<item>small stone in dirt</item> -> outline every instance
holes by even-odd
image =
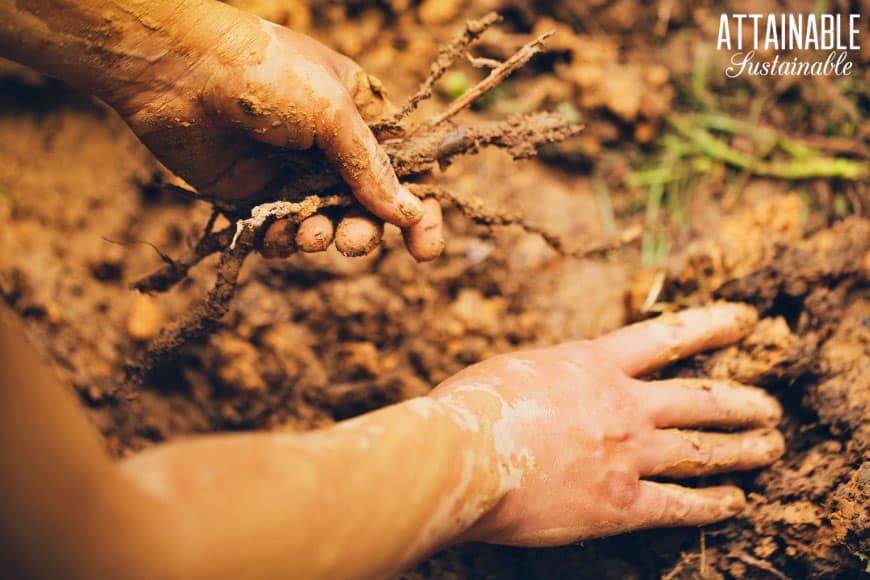
[[[380,375],[383,371],[383,367],[379,353],[376,346],[372,342],[365,341],[363,342],[351,342],[345,343],[340,346],[340,355],[344,370],[351,372],[359,372],[374,377]]]
[[[157,302],[152,296],[145,294],[137,294],[134,299],[129,312],[127,322],[127,331],[130,337],[137,341],[146,341],[151,339],[157,335],[161,328],[163,323],[163,311]]]
[[[460,0],[423,0],[419,8],[418,14],[422,23],[428,25],[439,24],[443,24],[452,20],[457,16],[462,7],[463,2]]]
[[[267,389],[267,385],[260,372],[260,359],[258,351],[250,342],[230,333],[220,333],[213,336],[211,343],[218,352],[218,360],[219,368],[217,373],[220,380],[224,385],[238,392],[249,391],[263,391]]]
[[[469,331],[477,331],[489,334],[497,332],[501,318],[506,307],[505,299],[498,297],[485,298],[477,289],[465,288],[460,291],[456,299],[450,307],[451,314]]]

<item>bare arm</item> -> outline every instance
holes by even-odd
[[[268,433],[220,435],[167,445],[139,455],[122,464],[122,471],[157,498],[178,506],[184,517],[185,543],[190,559],[184,569],[201,578],[382,578],[399,572],[424,556],[450,544],[496,503],[503,493],[489,426],[481,425],[481,431],[470,435],[457,422],[457,416],[434,400],[422,398],[395,405],[324,430],[304,434]]]
[[[0,368],[5,369],[0,390],[0,552],[0,566],[19,578],[176,578],[231,579],[260,578],[379,577],[398,571],[455,538],[496,503],[500,493],[491,437],[486,426],[471,438],[455,422],[455,415],[430,398],[409,401],[321,431],[302,435],[270,433],[218,435],[168,444],[116,465],[107,458],[95,433],[72,398],[24,344],[21,327],[5,309],[0,309]]]
[[[114,470],[68,396],[20,347],[15,331],[3,329],[3,366],[10,369],[0,390],[0,472],[13,474],[0,497],[0,530],[10,563],[25,577],[114,578],[361,578],[386,576],[447,545],[468,540],[531,546],[557,545],[649,527],[706,524],[734,515],[745,503],[740,489],[726,486],[696,490],[642,479],[649,476],[677,478],[767,465],[782,454],[782,437],[771,427],[781,415],[777,402],[758,389],[723,382],[682,380],[643,383],[626,375],[700,350],[727,344],[742,336],[753,317],[746,307],[723,305],[629,327],[600,339],[495,357],[466,369],[435,389],[430,397],[409,401],[309,434],[227,434],[171,443],[136,456]],[[682,429],[698,426],[760,428],[725,434]]]
[[[175,568],[176,534],[165,535],[162,530],[176,528],[171,518],[171,506],[129,483],[104,452],[99,436],[88,422],[70,392],[59,385],[48,365],[38,359],[27,346],[21,325],[4,306],[0,305],[0,471],[0,537],[1,571],[14,578],[167,578],[166,571]]]
[[[189,66],[179,68],[179,63],[189,63],[189,51],[173,38],[176,32],[169,22],[188,22],[189,46],[212,42],[222,34],[233,38],[235,46],[241,48],[255,41],[242,19],[255,19],[252,15],[215,4],[204,10],[207,0],[129,0],[0,0],[0,54],[76,86],[113,104],[125,101],[125,97],[160,88],[174,87],[191,70]],[[211,18],[207,26],[196,26],[198,18]]]

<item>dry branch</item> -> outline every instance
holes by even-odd
[[[227,247],[231,242],[234,230],[234,226],[228,226],[218,232],[207,232],[196,244],[192,249],[180,257],[171,260],[163,267],[149,275],[133,283],[131,287],[141,292],[165,292],[187,276],[190,269],[207,257]]]
[[[523,66],[535,56],[543,51],[543,42],[553,35],[555,31],[548,31],[525,45],[507,60],[497,67],[492,69],[488,76],[475,85],[452,103],[445,111],[426,122],[423,127],[433,127],[439,125],[470,106],[488,92],[498,85],[514,71]]]
[[[636,226],[625,229],[619,237],[574,248],[567,247],[562,237],[542,226],[529,223],[521,211],[497,212],[487,210],[482,200],[476,197],[468,198],[460,196],[434,185],[413,184],[408,187],[412,192],[421,197],[433,196],[443,203],[448,203],[455,206],[467,217],[478,224],[488,226],[503,226],[516,225],[529,233],[541,236],[544,241],[559,254],[573,258],[582,259],[603,256],[639,240],[643,232],[642,227]]]
[[[245,236],[234,248],[224,249],[220,257],[215,284],[205,297],[188,311],[179,321],[165,328],[149,343],[146,353],[137,364],[127,367],[128,383],[140,384],[151,371],[165,363],[183,346],[190,340],[202,337],[212,329],[214,324],[226,314],[236,290],[240,269],[247,255],[254,249],[252,237]]]
[[[372,129],[377,133],[383,130],[399,127],[399,123],[419,107],[419,103],[431,97],[434,84],[444,75],[476,40],[491,26],[501,20],[501,16],[494,12],[490,12],[478,20],[471,20],[466,23],[465,29],[440,50],[434,61],[431,65],[429,74],[418,90],[392,118],[376,124]]]

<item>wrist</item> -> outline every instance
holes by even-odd
[[[456,469],[460,472],[463,490],[453,512],[454,525],[441,547],[483,539],[476,536],[476,524],[501,501],[507,492],[515,487],[522,474],[513,468],[509,457],[504,457],[504,450],[499,449],[497,427],[503,402],[496,392],[472,388],[466,389],[460,388],[441,393],[436,391],[428,397],[436,403],[445,421],[450,427],[454,437],[455,461]],[[448,490],[451,496],[457,495],[454,490]]]

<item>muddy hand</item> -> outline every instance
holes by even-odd
[[[194,25],[180,18],[165,21],[167,35],[172,48],[154,46],[157,65],[146,67],[133,87],[125,86],[106,99],[123,114],[132,128],[165,165],[206,194],[229,200],[249,198],[281,178],[281,150],[321,149],[334,164],[361,204],[370,212],[367,216],[354,216],[358,225],[332,224],[326,216],[317,215],[297,228],[277,223],[267,237],[266,256],[277,257],[296,250],[311,252],[324,250],[334,238],[346,255],[362,255],[379,244],[380,219],[405,229],[408,249],[418,261],[435,258],[442,245],[439,215],[424,215],[424,204],[400,184],[388,158],[362,117],[377,118],[385,104],[378,84],[351,60],[334,52],[313,39],[216,2],[200,6]],[[420,226],[421,219],[439,226],[423,231]],[[360,224],[360,218],[375,223],[371,228]],[[172,57],[160,58],[159,51],[169,52]],[[197,32],[190,35],[190,26],[197,26]]]
[[[331,218],[322,214],[313,215],[298,225],[285,220],[278,220],[268,228],[263,238],[261,252],[266,258],[284,258],[296,251],[309,253],[325,251],[334,240],[336,249],[344,255],[352,257],[368,254],[380,244],[383,233],[383,222],[367,212],[353,208],[341,217],[337,226]],[[434,198],[422,199],[423,213],[422,219],[412,226],[403,228],[403,235],[408,252],[419,262],[432,260],[440,256],[444,247],[442,224],[442,211],[439,203]]]
[[[592,341],[584,341],[495,357],[466,369],[439,386],[430,394],[460,417],[475,416],[474,426],[489,425],[505,492],[500,501],[465,534],[463,539],[526,546],[556,545],[650,527],[709,524],[740,512],[746,502],[740,489],[728,486],[693,489],[670,483],[653,482],[645,478],[679,478],[755,468],[773,463],[784,451],[782,435],[774,428],[782,412],[777,401],[760,389],[728,382],[701,379],[639,380],[633,377],[699,351],[731,344],[744,335],[756,320],[756,313],[748,306],[724,303],[632,325]],[[703,427],[718,428],[719,432],[697,430]]]

